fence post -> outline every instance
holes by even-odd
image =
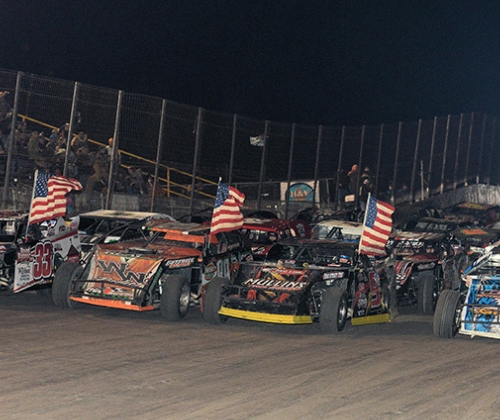
[[[429,162],[428,174],[427,191],[427,197],[429,197],[430,196],[431,188],[432,172],[433,168],[433,157],[435,144],[435,140],[437,127],[437,116],[435,116],[434,119],[432,136],[431,140],[431,144]]]
[[[265,161],[267,146],[268,138],[267,140],[268,135],[268,131],[269,121],[267,120],[265,121],[264,140],[264,144],[262,150],[261,160],[260,177],[259,182],[258,193],[257,210],[261,210],[262,193],[262,189],[264,181],[265,175]]]
[[[410,200],[413,204],[414,200],[414,190],[416,173],[416,169],[419,151],[420,139],[421,133],[422,119],[419,119],[418,124],[416,140],[413,164],[411,181],[410,188]],[[423,199],[423,197],[420,198]]]
[[[476,177],[476,184],[479,184],[480,181],[483,155],[484,146],[485,132],[487,115],[485,114],[484,113],[483,118],[480,146],[479,159],[478,171]]]
[[[468,172],[469,168],[470,152],[471,144],[472,140],[473,126],[475,114],[473,111],[471,114],[469,129],[468,144],[466,157],[465,172],[465,186],[468,186],[468,176],[469,176]]]
[[[113,135],[112,154],[112,158],[110,164],[110,169],[108,179],[108,185],[105,204],[105,209],[109,210],[111,206],[114,190],[115,171],[118,163],[119,133],[120,122],[121,116],[121,110],[122,104],[123,92],[121,89],[118,93],[117,107],[116,112],[114,131]]]
[[[294,143],[295,139],[295,135],[296,123],[292,124],[291,138],[289,156],[288,168],[287,179],[287,187],[285,195],[285,219],[288,219],[289,201],[289,192],[291,181],[292,172],[293,156]]]
[[[232,136],[231,143],[230,162],[229,175],[228,184],[231,185],[232,181],[234,166],[235,144],[236,146],[237,125],[238,115],[234,113],[233,118]]]
[[[164,124],[166,108],[166,101],[164,98],[162,101],[162,105],[160,123],[158,138],[158,142],[156,158],[154,176],[152,189],[151,194],[150,212],[153,212],[154,210],[156,198],[156,193],[158,185],[159,167],[159,163],[161,159],[161,155],[163,144]]]
[[[318,183],[319,164],[320,154],[321,145],[323,132],[323,127],[324,126],[320,125],[318,131],[317,145],[316,154],[316,158],[314,176],[314,183],[313,208],[316,204],[316,199],[318,195],[317,193]]]
[[[491,171],[492,167],[493,155],[496,130],[496,126],[497,120],[494,116],[492,122],[492,128],[491,137],[490,150],[488,164],[488,173],[487,184],[489,185],[492,181]]]
[[[63,174],[64,176],[68,176],[68,172],[69,158],[71,151],[71,144],[73,135],[74,121],[76,110],[76,104],[79,87],[78,82],[75,82],[74,86],[72,102],[70,117],[68,133],[68,138],[66,142],[66,149],[64,165]],[[75,175],[72,172],[71,176]]]
[[[345,137],[346,126],[344,124],[342,127],[341,141],[339,155],[339,159],[338,163],[336,180],[335,193],[335,209],[339,208],[339,204],[341,206],[339,193],[340,179],[342,169],[343,157],[343,152]],[[345,196],[344,198],[344,204],[345,202]]]
[[[364,144],[365,132],[366,126],[364,125],[363,124],[362,129],[360,143],[360,149],[358,163],[358,173],[356,179],[355,203],[355,209],[358,209],[359,205],[359,197],[360,183],[362,172],[362,160]]]
[[[21,82],[22,72],[17,73],[16,81],[14,101],[12,116],[11,129],[9,137],[5,175],[3,192],[2,197],[2,208],[6,208],[7,198],[7,194],[10,189],[9,188],[11,172],[13,150],[14,146],[14,142],[16,127],[16,123],[19,105],[20,87]]]
[[[376,171],[375,182],[375,197],[379,196],[378,195],[379,188],[380,170],[380,166],[382,150],[382,145],[384,128],[384,124],[380,124],[379,142],[378,155]]]
[[[392,185],[393,186],[392,191],[392,195],[391,199],[392,201],[392,205],[396,203],[395,199],[397,180],[397,170],[399,157],[399,153],[401,137],[403,122],[400,121],[398,125],[398,131],[397,138],[396,151],[394,167]]]
[[[453,189],[456,189],[458,184],[457,179],[458,175],[460,150],[461,136],[463,121],[463,113],[461,113],[460,116],[459,125],[459,129],[457,139],[457,141],[455,159],[454,175],[453,180]]]
[[[198,158],[200,150],[202,137],[202,133],[201,133],[203,117],[204,112],[203,108],[199,107],[198,110],[198,114],[196,127],[195,148],[193,160],[193,165],[191,185],[190,198],[190,214],[192,214],[194,207],[194,198],[196,182],[198,162]]]
[[[442,194],[444,191],[445,173],[446,161],[448,145],[449,133],[451,115],[449,114],[447,118],[446,128],[445,139],[443,154],[443,159],[442,161],[441,174],[440,193]]]

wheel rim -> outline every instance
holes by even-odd
[[[337,327],[338,331],[342,330],[345,324],[347,317],[348,310],[347,305],[347,299],[343,296],[339,304],[337,322]]]
[[[453,336],[456,335],[459,329],[460,325],[461,314],[462,304],[462,296],[461,296],[457,303],[455,310],[454,318],[453,321],[452,332]]]
[[[189,285],[186,281],[182,286],[179,301],[179,311],[182,316],[183,316],[187,313],[190,301],[190,287]]]

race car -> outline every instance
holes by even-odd
[[[167,214],[150,212],[128,211],[104,210],[97,210],[83,213],[78,216],[79,220],[79,234],[83,253],[89,252],[96,243],[101,242],[107,243],[136,238],[141,236],[140,234],[142,227],[147,225],[151,221],[161,220],[170,221],[175,221],[173,217]]]
[[[434,313],[437,301],[442,290],[452,288],[460,281],[460,274],[467,266],[466,228],[462,228],[455,222],[442,219],[425,217],[406,225],[406,230],[399,230],[389,238],[386,245],[387,251],[391,257],[387,264],[394,266],[396,277],[397,300],[399,305],[417,305],[419,312],[426,314]],[[473,236],[471,231],[469,237]]]
[[[264,260],[270,248],[277,242],[286,238],[296,237],[297,238],[309,238],[311,235],[311,229],[308,223],[300,220],[269,219],[251,218],[245,218],[242,228],[242,232],[248,239],[251,243],[254,260]]]
[[[496,242],[487,248],[484,254],[469,267],[462,276],[462,282],[458,288],[443,291],[438,300],[434,316],[433,331],[436,336],[444,338],[452,338],[458,333],[473,336],[480,336],[500,339],[500,242]]]
[[[318,322],[322,331],[335,334],[343,330],[349,318],[353,325],[390,321],[391,311],[391,289],[386,278],[382,278],[370,258],[357,252],[357,244],[328,240],[314,240],[310,239],[291,246],[279,244],[275,249],[281,247],[285,258],[276,262],[258,261],[241,263],[234,282],[217,277],[208,284],[204,298],[204,307],[203,316],[206,321],[213,324],[224,323],[229,317],[254,321],[285,324],[309,324]]]
[[[425,217],[406,225],[406,230],[400,230],[388,240],[387,245],[388,252],[392,257],[395,269],[399,305],[406,305],[417,304],[419,311],[423,313],[433,313],[442,290],[456,288],[460,281],[460,275],[467,266],[481,255],[486,246],[498,239],[498,234],[488,229],[444,219]]]
[[[44,295],[50,293],[50,286],[56,269],[64,260],[79,261],[81,249],[78,235],[77,226],[78,221],[69,224],[62,218],[41,224],[28,225],[28,213],[15,210],[5,210],[0,212],[0,290],[9,291],[17,293],[32,287],[36,286],[37,293]]]
[[[251,253],[239,231],[210,234],[210,224],[171,222],[158,221],[146,229],[142,238],[110,243],[101,243],[96,245],[87,259],[78,263],[71,262],[63,264],[56,272],[52,293],[54,304],[60,307],[72,308],[81,303],[99,306],[144,312],[159,309],[166,320],[175,321],[184,318],[190,307],[200,302],[203,288],[215,277],[230,279],[234,273],[240,261],[251,257]]]
[[[469,202],[462,202],[445,209],[444,214],[445,219],[455,221],[459,223],[468,223],[479,227],[492,226],[500,219],[500,206],[496,205],[484,204]]]
[[[323,220],[314,225],[311,237],[314,239],[332,239],[349,242],[359,242],[363,229],[363,223],[358,222],[339,220]]]

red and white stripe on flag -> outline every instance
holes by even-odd
[[[243,205],[245,199],[245,195],[235,188],[226,185],[219,182],[216,197],[215,205],[212,217],[210,233],[215,234],[219,232],[225,232],[239,229],[243,224],[244,217],[240,209]]]
[[[392,205],[389,204],[376,199],[374,197],[370,196],[367,204],[362,236],[361,235],[359,250],[360,254],[363,254],[377,256],[386,256],[386,251],[385,246],[392,229],[392,215],[395,209]]]
[[[82,190],[82,185],[78,180],[61,176],[56,176],[50,173],[36,172],[36,177],[35,181],[33,198],[31,203],[29,223],[33,224],[56,218],[60,216],[65,216],[67,203],[66,196],[67,193],[74,190],[78,191]]]

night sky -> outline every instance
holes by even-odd
[[[298,0],[138,0],[134,1],[94,0],[0,0],[2,15],[2,35],[0,39],[0,68],[31,73],[155,96],[212,110],[277,121],[327,125],[348,124],[353,125],[387,123],[473,111],[495,113],[500,112],[500,1],[420,1],[348,0],[342,1]]]

